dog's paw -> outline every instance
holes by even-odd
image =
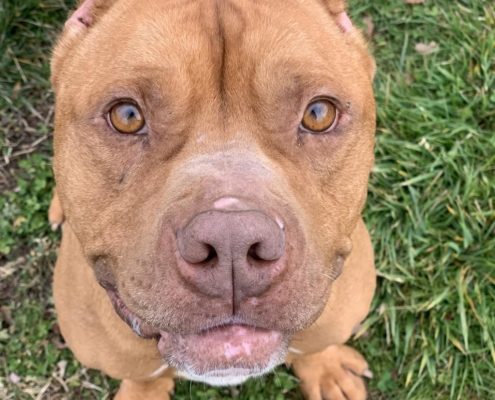
[[[53,192],[53,194],[48,213],[48,218],[51,228],[55,231],[61,226],[65,218],[56,189]]]
[[[350,347],[342,345],[335,345],[329,347],[322,352],[314,354],[302,356],[293,361],[293,368],[296,374],[301,379],[301,388],[303,392],[308,400],[365,400],[367,397],[367,392],[363,377],[371,378],[372,374],[366,361],[360,353]]]

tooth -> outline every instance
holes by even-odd
[[[139,336],[143,336],[142,335],[140,327],[140,324],[137,318],[133,318],[132,321],[132,328],[135,333]]]

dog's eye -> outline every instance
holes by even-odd
[[[338,112],[336,106],[328,99],[318,99],[311,102],[306,109],[303,116],[302,125],[305,129],[314,133],[319,133],[327,131],[336,124]]]
[[[109,122],[116,131],[125,134],[134,134],[139,132],[144,127],[145,121],[141,111],[137,105],[131,102],[121,102],[114,105],[110,110],[108,117]]]

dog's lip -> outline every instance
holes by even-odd
[[[101,284],[105,289],[116,312],[123,321],[128,324],[131,329],[139,336],[145,339],[151,339],[153,338],[158,339],[160,335],[160,331],[144,321],[131,311],[120,297],[117,290],[112,285]]]
[[[162,330],[159,332],[161,336],[170,335],[176,335],[182,337],[190,337],[194,336],[201,337],[205,337],[209,335],[224,334],[230,334],[232,330],[237,330],[249,332],[249,331],[264,332],[269,332],[270,330],[253,325],[242,323],[237,322],[233,322],[235,319],[227,319],[225,322],[212,325],[202,329],[195,333],[189,333],[185,334],[177,333],[173,333]]]
[[[100,286],[104,287],[116,312],[123,321],[127,323],[132,330],[139,336],[146,339],[158,339],[166,335],[176,335],[180,337],[197,336],[204,336],[228,330],[230,328],[241,328],[247,330],[252,330],[257,332],[270,331],[270,330],[262,327],[247,323],[243,320],[237,317],[232,317],[226,318],[221,321],[210,324],[196,332],[190,333],[170,332],[153,327],[151,324],[147,323],[130,310],[120,296],[117,289],[111,285],[104,283]]]
[[[120,297],[117,290],[110,285],[103,284],[115,310],[122,320],[127,323],[136,334],[144,339],[157,339],[157,350],[167,363],[197,380],[205,382],[215,382],[217,378],[224,382],[231,381],[227,379],[243,380],[248,377],[261,375],[271,370],[285,359],[288,348],[289,336],[279,331],[271,330],[245,323],[240,319],[235,317],[225,318],[222,322],[209,325],[195,333],[174,333],[159,329],[144,321],[131,311]]]
[[[284,360],[288,344],[288,338],[282,332],[255,327],[248,325],[229,323],[200,331],[196,334],[179,335],[161,331],[158,345],[158,349],[163,358],[172,366],[188,375],[195,376],[197,380],[207,381],[206,377],[233,378],[255,376],[269,371]]]

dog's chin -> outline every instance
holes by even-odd
[[[276,331],[243,324],[235,318],[230,318],[222,324],[191,334],[172,333],[158,330],[142,320],[133,313],[129,309],[121,299],[116,290],[106,288],[107,292],[116,312],[133,330],[136,334],[146,339],[158,338],[158,350],[168,365],[175,368],[180,375],[194,381],[202,382],[215,386],[229,386],[239,384],[252,377],[256,377],[266,374],[278,365],[284,362],[288,349],[290,335]]]
[[[285,360],[288,344],[288,338],[280,332],[241,325],[232,324],[208,329],[197,334],[185,335],[172,334],[165,332],[161,332],[158,348],[165,360],[183,376],[191,380],[203,382],[213,386],[229,386],[239,384],[252,377],[256,377],[266,374]]]
[[[189,372],[177,371],[177,375],[186,379],[207,384],[211,386],[234,386],[242,384],[248,379],[262,376],[272,371],[280,363],[274,363],[273,366],[270,366],[262,370],[251,370],[239,368],[232,368],[224,370],[213,370],[204,374],[196,374],[193,372]]]

